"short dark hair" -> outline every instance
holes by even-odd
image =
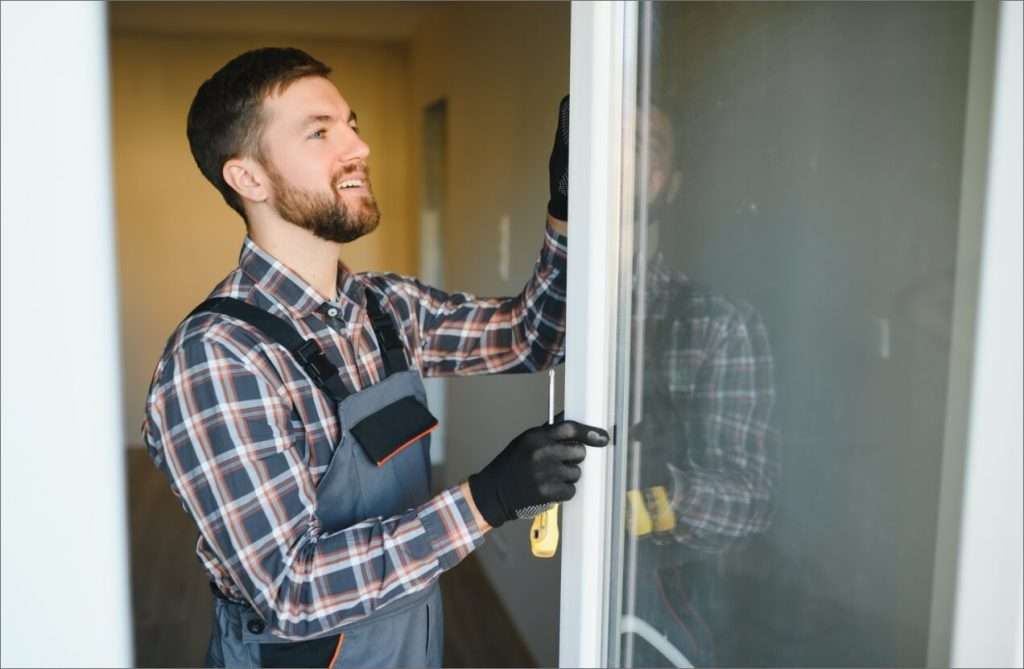
[[[223,165],[232,158],[250,156],[263,160],[260,142],[263,126],[262,103],[266,95],[282,93],[292,82],[307,76],[327,77],[331,69],[299,49],[266,47],[246,52],[228,62],[200,86],[189,109],[187,121],[187,136],[192,154],[201,172],[219,191],[227,203],[247,222],[240,195],[223,179]]]

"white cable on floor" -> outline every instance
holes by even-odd
[[[645,621],[632,615],[627,614],[622,617],[621,624],[621,632],[637,634],[649,643],[676,667],[680,669],[690,669],[694,666],[679,649],[674,646],[666,637]]]

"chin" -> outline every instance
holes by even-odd
[[[359,239],[373,232],[379,226],[379,215],[375,215],[356,222],[343,228],[332,230],[329,236],[331,241],[342,243],[350,243]]]

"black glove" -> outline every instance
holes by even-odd
[[[567,94],[560,103],[558,126],[556,132],[553,149],[549,161],[549,173],[550,199],[548,205],[548,213],[555,218],[564,221],[568,221],[567,210],[569,152],[569,97]]]
[[[495,528],[509,520],[533,516],[550,503],[567,501],[575,495],[575,484],[580,478],[581,470],[578,464],[584,460],[586,453],[585,445],[605,447],[610,439],[604,430],[571,421],[531,428],[518,436],[484,469],[469,478],[469,487],[475,503],[485,520]]]

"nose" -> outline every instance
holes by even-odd
[[[343,137],[343,144],[341,148],[343,161],[348,162],[354,160],[366,161],[370,154],[370,149],[368,145],[356,131],[351,128],[346,127]]]

